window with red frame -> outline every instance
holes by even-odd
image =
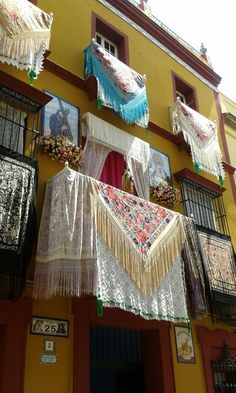
[[[182,102],[190,107],[195,110],[199,109],[198,108],[197,102],[196,89],[174,73],[172,73],[173,82],[174,96],[175,99],[179,98],[181,102]]]
[[[120,31],[96,14],[92,12],[92,37],[101,45],[103,40],[105,46],[105,41],[108,48],[110,52],[115,51],[111,54],[117,55],[115,56],[124,63],[128,65],[129,64],[128,41],[128,37]],[[101,40],[101,43],[97,41]]]

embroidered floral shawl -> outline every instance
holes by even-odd
[[[97,94],[98,104],[112,108],[120,115],[123,120],[129,124],[136,124],[146,128],[148,127],[149,115],[148,103],[146,93],[146,78],[134,71],[122,62],[94,42],[92,42],[85,50],[85,73],[88,78],[91,74],[96,77],[98,86]]]
[[[30,71],[34,71],[36,75],[39,73],[42,67],[43,55],[45,50],[49,49],[50,35],[50,31],[53,18],[52,15],[47,14],[27,0],[0,0],[0,61],[16,66],[20,69],[26,69]]]
[[[134,312],[151,319],[181,320],[186,321],[187,315],[184,274],[181,253],[186,238],[182,224],[181,215],[126,193],[66,168],[47,183],[45,198],[39,233],[38,241],[34,287],[34,298],[47,298],[58,294],[69,296],[79,296],[83,293],[92,294],[98,297],[108,306],[117,306]]]
[[[225,322],[230,320],[236,322],[236,308],[234,306],[236,302],[236,271],[235,256],[233,250],[231,241],[229,237],[217,233],[213,234],[200,230],[198,233],[202,253],[203,257],[204,267],[209,288],[210,301],[212,305],[212,315],[217,319]]]
[[[35,190],[37,178],[37,162],[5,148],[1,147],[0,150],[0,283],[0,298],[15,298],[20,296],[24,287],[26,269],[32,247],[32,240],[34,232],[34,212]]]
[[[193,162],[197,170],[201,169],[209,173],[214,175],[222,182],[224,176],[224,172],[222,162],[222,154],[219,146],[217,130],[215,123],[206,118],[186,105],[177,100],[175,104],[171,108],[171,117],[173,133],[178,134],[182,131],[185,141],[189,144]]]

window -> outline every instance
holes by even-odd
[[[181,102],[187,105],[192,108],[192,109],[197,110],[197,101],[196,92],[194,87],[187,83],[174,73],[172,72],[173,85],[174,93],[174,97],[175,101],[178,97],[179,98]]]
[[[120,31],[99,16],[92,12],[92,38],[95,38],[96,42],[100,45],[110,53],[126,64],[129,65],[128,41],[128,37]]]
[[[176,91],[176,95],[177,99],[178,99],[184,104],[186,104],[186,99],[185,95],[181,94],[180,92]]]
[[[228,393],[234,393],[236,390],[236,359],[233,355],[228,345],[225,342],[224,344],[221,357],[215,360],[212,360],[211,363],[213,375],[213,379],[215,391],[215,393],[219,393],[223,392]]]
[[[192,216],[197,224],[211,229],[216,231],[216,217],[215,212],[214,205],[213,201],[215,196],[213,192],[202,186],[192,182],[188,180],[182,181],[182,192],[184,207],[185,214],[188,216]]]
[[[116,45],[101,35],[97,33],[96,34],[96,42],[101,46],[109,53],[114,56],[118,58],[118,50]]]
[[[229,230],[223,202],[222,192],[218,185],[196,174],[189,170],[186,169],[174,174],[175,179],[181,182],[182,201],[185,215],[193,217],[197,225],[202,226],[211,230],[227,235],[229,235]]]
[[[39,133],[40,110],[51,98],[44,93],[13,77],[0,71],[0,142],[0,147],[2,146],[35,159],[36,157],[37,148],[36,139]]]

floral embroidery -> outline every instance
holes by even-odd
[[[139,74],[130,68],[125,64],[113,56],[100,46],[93,41],[85,50],[85,73],[88,78],[91,74],[96,77],[98,90],[97,95],[99,106],[102,105],[112,108],[129,124],[137,124],[143,127],[148,127],[149,114],[148,103],[146,93],[146,77]]]
[[[19,18],[17,14],[13,11],[9,12],[9,15],[11,19],[16,20]]]
[[[216,130],[216,126],[209,121],[205,121],[203,126],[199,119],[200,117],[199,115],[198,120],[197,122],[196,119],[196,115],[190,111],[192,110],[188,108],[188,110],[182,105],[180,109],[183,114],[189,122],[195,131],[195,135],[199,141],[203,146],[207,145],[211,139],[212,138],[217,134]]]
[[[113,187],[99,182],[98,187],[100,195],[108,206],[112,214],[135,245],[144,256],[147,256],[149,250],[154,242],[163,231],[174,216],[174,213],[166,209],[134,196],[126,193]]]

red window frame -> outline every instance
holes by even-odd
[[[186,102],[187,105],[193,109],[197,111],[198,111],[198,104],[197,99],[196,88],[187,82],[178,75],[172,71],[173,94],[174,100],[174,102],[177,98],[177,93],[175,92],[178,92],[185,96]]]
[[[118,50],[118,56],[119,60],[120,60],[127,65],[129,65],[129,58],[128,39],[127,35],[126,35],[122,32],[110,24],[105,20],[98,15],[93,12],[92,13],[92,17],[91,38],[95,38],[96,32],[107,38],[110,41],[116,45]]]

